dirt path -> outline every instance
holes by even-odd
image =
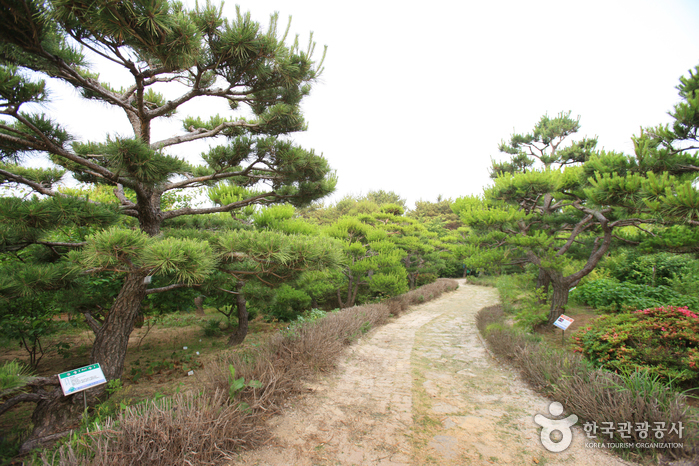
[[[413,311],[378,329],[350,348],[338,371],[309,388],[315,392],[274,420],[275,444],[254,452],[245,453],[231,465],[478,465],[482,464],[533,465],[616,465],[627,464],[604,452],[585,448],[584,434],[577,428],[571,446],[562,453],[551,453],[544,449],[539,439],[539,429],[532,419],[538,413],[548,416],[549,401],[537,395],[518,380],[512,371],[493,360],[482,345],[473,320],[477,311],[498,301],[495,289],[463,285],[458,290],[432,302],[416,307]]]

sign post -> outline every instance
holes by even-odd
[[[575,320],[565,315],[561,315],[553,324],[555,326],[562,329],[562,343],[564,343],[564,339],[565,331],[570,325],[570,324]]]

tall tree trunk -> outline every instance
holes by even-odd
[[[246,300],[244,295],[242,289],[246,282],[239,280],[236,285],[236,289],[237,293],[236,298],[236,303],[238,319],[238,327],[235,332],[230,335],[228,342],[228,346],[234,346],[242,343],[246,337],[248,330],[248,313],[246,309]]]
[[[347,307],[351,307],[355,305],[356,299],[358,292],[359,284],[357,283],[356,282],[353,288],[350,292],[350,297],[348,298]]]
[[[99,363],[107,380],[117,379],[122,376],[129,337],[133,329],[135,320],[139,314],[140,305],[146,295],[146,285],[142,274],[131,273],[126,276],[124,283],[103,324],[96,331],[96,337],[91,354],[90,363]],[[69,396],[64,396],[59,386],[47,394],[37,405],[32,415],[33,431],[20,448],[22,452],[47,444],[65,435],[78,426],[84,407],[86,395],[88,406],[92,406],[106,397],[105,386],[103,385]]]

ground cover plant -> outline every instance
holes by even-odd
[[[311,312],[297,322],[284,326],[264,339],[243,347],[221,351],[204,367],[203,386],[193,386],[171,396],[158,396],[135,406],[117,406],[102,412],[96,411],[91,419],[84,421],[82,429],[56,449],[44,452],[37,459],[40,464],[63,465],[124,465],[137,463],[147,465],[208,464],[228,458],[235,449],[252,449],[270,437],[263,422],[278,411],[290,397],[304,393],[303,384],[320,371],[330,371],[347,346],[393,316],[401,315],[411,305],[427,302],[458,286],[454,280],[442,279],[381,303],[363,305],[327,313],[320,311]],[[212,442],[224,433],[222,442]]]

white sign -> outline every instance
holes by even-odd
[[[79,392],[95,386],[107,383],[107,381],[98,363],[87,366],[59,374],[59,379],[63,392],[65,396]]]
[[[554,325],[562,329],[562,330],[566,330],[574,320],[574,319],[564,315],[562,315],[552,324]]]

